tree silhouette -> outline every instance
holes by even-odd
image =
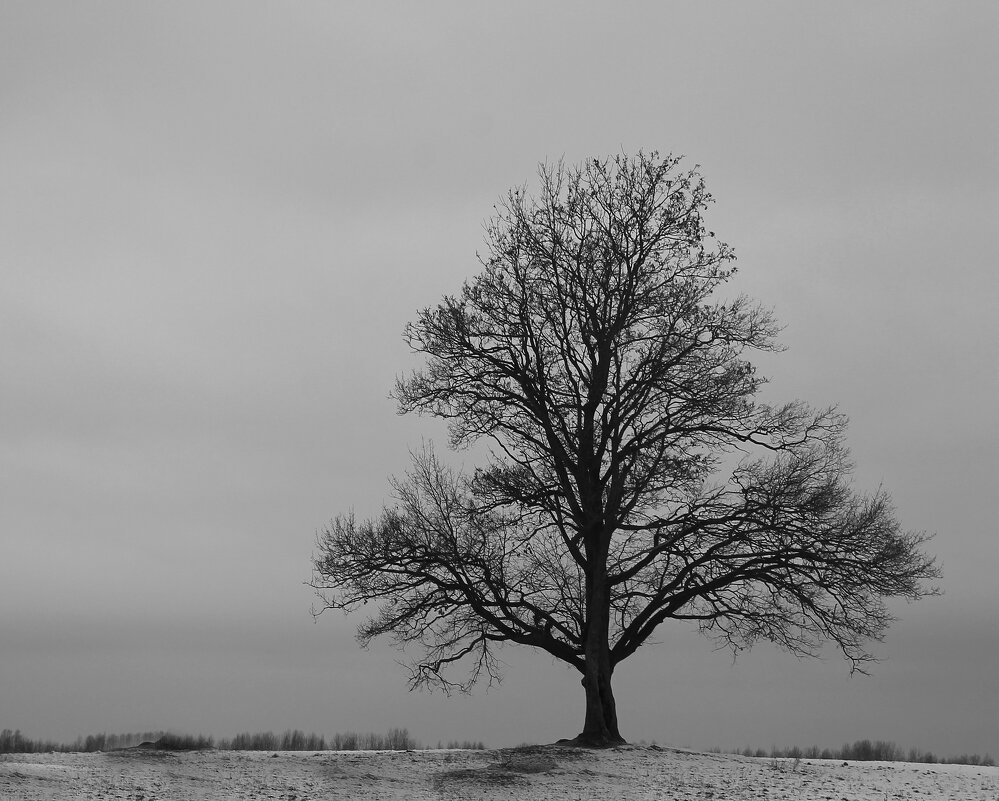
[[[769,312],[743,297],[719,301],[712,296],[732,275],[733,252],[704,227],[703,213],[711,199],[697,170],[679,170],[679,157],[642,154],[541,168],[538,195],[509,192],[488,224],[482,273],[405,327],[405,340],[426,359],[424,368],[398,380],[394,394],[401,412],[417,411],[449,420],[452,448],[488,441],[490,457],[469,476],[448,468],[429,447],[414,455],[412,472],[393,482],[395,501],[374,521],[340,515],[318,536],[312,583],[326,609],[380,603],[357,633],[362,644],[387,633],[400,645],[422,646],[411,667],[411,684],[468,690],[479,678],[497,678],[496,645],[507,642],[538,648],[580,671],[586,702],[581,744],[622,743],[611,684],[615,666],[633,654],[665,620],[690,620],[736,649],[767,639],[796,654],[814,654],[823,642],[834,642],[856,670],[872,659],[864,643],[879,639],[892,619],[885,601],[896,596],[913,600],[936,591],[924,583],[939,575],[934,560],[919,550],[926,536],[901,530],[886,492],[860,495],[850,485],[851,464],[843,442],[846,419],[833,408],[816,412],[799,401],[774,407],[755,399],[764,380],[746,359],[748,352],[776,350],[777,325]],[[456,679],[450,669],[459,661],[468,671]]]

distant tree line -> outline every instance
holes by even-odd
[[[734,752],[742,756],[762,758],[809,759],[827,759],[851,761],[872,761],[903,762],[933,764],[963,764],[977,766],[994,766],[995,762],[990,755],[981,756],[977,754],[940,758],[931,752],[913,748],[905,750],[893,742],[878,740],[864,739],[845,744],[839,749],[820,748],[816,746],[802,748],[797,746],[781,748],[774,747],[769,750],[747,748]]]
[[[413,750],[421,748],[421,744],[410,736],[407,728],[390,728],[386,734],[349,732],[335,734],[328,738],[314,733],[307,734],[300,730],[287,730],[282,736],[273,732],[241,733],[229,740],[220,740],[217,747],[221,750],[322,751],[327,750]]]
[[[3,729],[0,733],[0,753],[31,753],[53,751],[70,750],[64,746],[50,741],[31,740],[22,736],[20,730]]]
[[[484,750],[485,748],[483,741],[474,741],[466,740],[462,741],[452,740],[443,745],[439,740],[435,749],[440,750],[444,748],[449,749],[480,750]]]
[[[101,733],[80,737],[68,744],[45,740],[36,740],[23,736],[19,730],[4,729],[0,734],[0,753],[79,752],[113,751],[148,744],[160,750],[190,750],[213,749],[224,750],[289,751],[418,750],[423,748],[422,744],[411,736],[406,728],[390,728],[386,734],[348,732],[335,734],[330,737],[298,730],[287,730],[282,735],[273,732],[241,733],[231,738],[215,740],[212,736],[196,735],[181,735],[162,731],[138,733],[114,734]],[[485,749],[482,741],[452,741],[445,746],[438,740],[437,748]]]
[[[59,743],[47,740],[36,740],[23,736],[19,730],[4,729],[0,734],[0,753],[78,752],[96,752],[120,750],[137,746],[144,743],[154,744],[157,748],[165,750],[191,750],[213,748],[215,744],[213,738],[204,736],[179,735],[162,731],[111,734],[105,733],[97,733],[78,737],[72,743]]]

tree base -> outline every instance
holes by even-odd
[[[620,736],[614,737],[607,735],[588,734],[584,732],[571,739],[560,739],[555,744],[561,746],[576,747],[594,749],[612,748],[623,745],[627,745],[627,741]]]

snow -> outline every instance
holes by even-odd
[[[17,754],[0,756],[0,801],[26,801],[68,799],[149,801],[189,799],[310,801],[314,799],[502,799],[506,801],[578,800],[615,798],[732,801],[884,801],[923,799],[930,801],[996,801],[999,797],[999,767],[818,760],[773,760],[637,746],[597,751],[541,746],[487,751],[446,750],[403,752],[164,752],[132,750],[89,754]]]

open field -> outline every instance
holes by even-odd
[[[152,801],[182,799],[318,801],[322,799],[504,799],[522,801],[604,799],[608,798],[733,801],[886,801],[918,799],[937,801],[999,801],[999,768],[961,765],[763,759],[637,746],[595,752],[551,746],[484,751],[346,752],[168,752],[138,749],[105,753],[11,754],[0,756],[0,800],[30,801],[55,799]]]

